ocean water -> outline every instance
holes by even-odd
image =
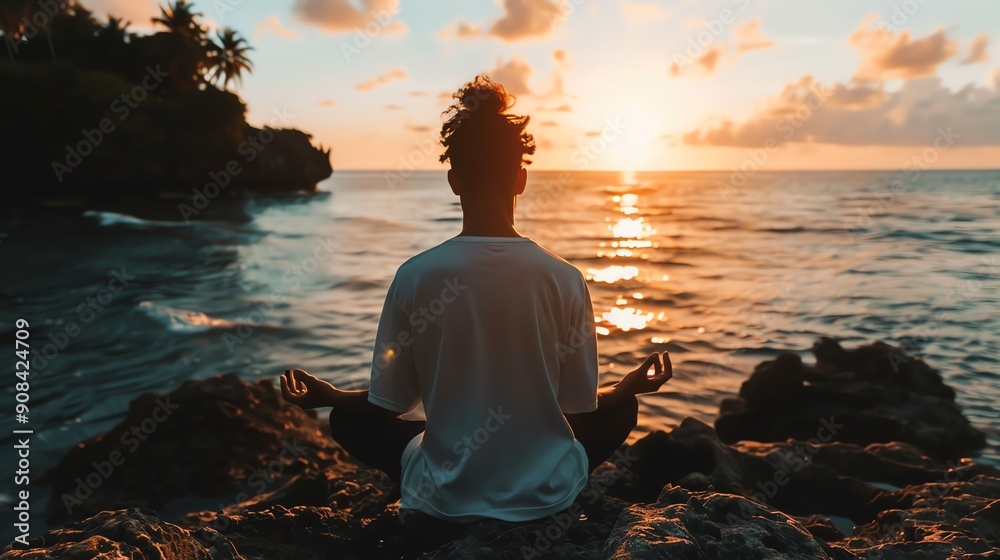
[[[903,344],[941,370],[970,419],[988,434],[990,443],[980,460],[1000,465],[1000,382],[1000,172],[941,172],[913,175],[885,172],[760,173],[743,178],[726,173],[531,172],[527,191],[518,204],[518,229],[579,267],[589,277],[598,328],[603,383],[612,383],[653,351],[670,350],[676,376],[659,393],[641,397],[641,419],[634,436],[674,426],[688,415],[712,422],[722,398],[733,395],[756,363],[789,350],[812,362],[808,349],[819,336],[837,336],[847,347],[878,339]],[[212,201],[200,219],[186,224],[168,199],[152,219],[149,211],[89,212],[83,218],[53,217],[7,220],[0,249],[5,267],[0,282],[2,330],[12,335],[16,318],[29,320],[35,361],[31,378],[30,427],[34,429],[33,470],[39,474],[75,443],[104,431],[122,419],[130,400],[146,392],[168,393],[186,380],[234,371],[249,379],[275,379],[286,368],[301,367],[344,388],[365,388],[378,316],[387,287],[399,263],[461,231],[461,210],[440,173],[413,173],[390,185],[383,172],[341,172],[320,186],[325,192],[313,195]],[[114,274],[128,282],[116,294],[106,290]],[[13,408],[13,380],[2,389]],[[9,457],[11,438],[5,437],[3,455]]]

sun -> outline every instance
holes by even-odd
[[[623,171],[631,171],[656,167],[656,162],[652,161],[654,153],[654,144],[660,134],[660,116],[641,102],[630,100],[622,100],[613,107],[611,121],[621,127],[617,136],[608,142],[608,163]]]

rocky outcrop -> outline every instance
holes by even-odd
[[[291,128],[291,117],[277,110],[266,118],[268,126],[256,128],[245,121],[247,107],[236,94],[209,86],[203,89],[173,90],[151,79],[166,71],[156,64],[140,65],[144,70],[137,75],[124,75],[117,70],[81,67],[64,60],[55,63],[46,61],[29,64],[0,64],[0,103],[19,110],[8,112],[0,122],[0,171],[5,175],[0,191],[7,199],[21,204],[78,202],[87,208],[104,207],[123,200],[177,198],[199,211],[212,199],[244,193],[314,192],[318,183],[331,175],[330,150],[313,146],[310,134]],[[122,101],[130,92],[141,92],[141,99]],[[144,82],[155,86],[147,91],[139,86]]]
[[[900,348],[879,342],[848,351],[832,339],[824,338],[811,349],[816,357],[815,367],[805,366],[796,354],[783,354],[774,360],[761,363],[740,389],[739,398],[723,401],[715,426],[721,439],[728,443],[743,440],[770,442],[794,439],[805,441],[830,440],[861,444],[901,441],[914,444],[935,458],[954,459],[979,451],[985,444],[985,435],[969,423],[954,400],[954,391],[944,383],[940,373],[918,357],[909,356]]]
[[[77,522],[30,540],[28,549],[8,548],[0,558],[24,560],[87,560],[97,558],[112,560],[241,560],[244,558],[230,548],[225,550],[220,547],[213,552],[204,546],[187,531],[173,524],[165,522],[153,511],[133,508],[121,510],[103,512],[81,522]]]
[[[623,560],[635,558],[658,559],[779,558],[806,558],[819,560],[836,558],[829,547],[817,539],[798,522],[786,515],[739,496],[715,492],[691,492],[672,486],[665,488],[657,503],[632,505],[623,512],[604,547],[604,557]]]
[[[342,450],[323,434],[315,414],[283,401],[270,380],[249,384],[232,374],[201,380],[188,381],[167,396],[144,395],[131,402],[126,418],[107,433],[80,443],[66,454],[59,463],[40,478],[39,483],[54,490],[46,515],[50,520],[79,519],[107,509],[134,507],[169,510],[174,499],[213,498],[209,503],[238,503],[279,486],[284,480],[303,472],[317,472],[346,458]]]
[[[622,450],[594,471],[587,487],[568,510],[528,524],[490,520],[454,525],[411,512],[399,513],[397,489],[381,473],[359,466],[329,440],[316,416],[284,403],[270,381],[247,383],[232,375],[188,382],[167,396],[146,395],[133,402],[127,418],[105,435],[80,444],[43,478],[55,491],[49,516],[67,520],[62,494],[74,492],[82,473],[110,457],[137,425],[145,440],[80,503],[68,519],[91,515],[31,540],[27,550],[9,546],[0,558],[139,558],[204,559],[423,558],[427,559],[628,558],[818,558],[841,559],[950,558],[1000,558],[1000,470],[972,461],[930,456],[917,442],[850,443],[838,440],[840,417],[818,420],[810,438],[726,444],[711,426],[689,417],[671,432],[655,432]],[[948,393],[928,377],[920,394],[943,400]],[[809,374],[841,376],[853,353],[826,371],[819,368]],[[785,365],[757,368],[784,375],[798,367],[788,358],[778,358]],[[848,366],[871,378],[878,367]],[[290,440],[298,451],[289,455]]]

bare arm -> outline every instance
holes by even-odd
[[[615,385],[598,389],[598,407],[604,402],[633,397],[639,394],[651,393],[655,392],[672,377],[672,366],[668,352],[663,352],[661,361],[661,353],[650,354],[640,366],[629,373]],[[579,414],[565,414],[566,418],[573,425],[598,411]]]

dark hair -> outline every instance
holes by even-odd
[[[446,149],[440,157],[441,162],[451,161],[451,167],[460,173],[486,177],[501,177],[531,163],[525,156],[534,154],[536,148],[533,136],[525,131],[530,118],[506,113],[514,105],[515,99],[502,86],[485,75],[480,75],[453,94],[455,101],[443,114],[450,116],[441,128],[441,143]]]

